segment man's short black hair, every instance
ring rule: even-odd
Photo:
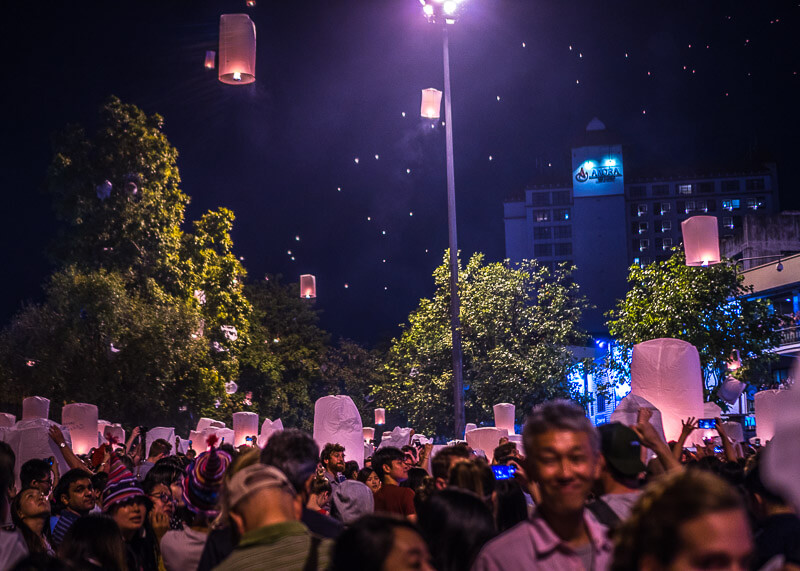
[[[372,461],[372,467],[382,482],[383,482],[386,475],[383,466],[391,466],[392,461],[401,460],[401,461],[405,460],[405,454],[399,449],[395,447],[385,447],[378,450],[374,455]]]
[[[345,448],[338,443],[327,443],[323,448],[320,457],[320,461],[324,463],[325,462],[330,460],[331,456],[334,452],[345,452]]]
[[[299,429],[287,429],[273,434],[261,452],[260,459],[261,463],[278,468],[285,474],[298,493],[303,493],[308,479],[316,472],[319,456],[319,447],[309,434]]]
[[[31,459],[23,464],[20,470],[20,480],[23,488],[29,487],[34,479],[39,481],[47,479],[51,469],[49,462],[41,459]]]
[[[85,479],[92,481],[93,475],[85,470],[75,468],[68,471],[61,477],[53,492],[53,499],[58,505],[62,505],[61,498],[63,496],[68,496],[70,485],[80,480]]]
[[[442,479],[447,482],[449,478],[450,462],[453,457],[464,459],[470,459],[470,453],[466,444],[456,444],[440,449],[432,459],[431,464],[432,475],[436,479]]]

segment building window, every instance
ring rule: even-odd
[[[550,192],[533,192],[531,195],[531,206],[546,206],[550,205]]]
[[[533,236],[535,240],[549,240],[551,237],[551,227],[547,226],[542,226],[540,227],[534,227],[533,232]]]
[[[550,210],[534,210],[533,213],[534,220],[537,222],[546,222],[550,220]]]
[[[729,200],[723,200],[723,209],[729,211],[735,210],[740,208],[740,199],[731,199]]]
[[[669,196],[669,184],[660,184],[658,185],[653,185],[652,188],[653,196]]]
[[[748,191],[764,190],[765,186],[764,179],[762,178],[755,178],[753,179],[746,179],[745,184],[747,192]]]
[[[692,184],[680,184],[678,185],[677,186],[677,191],[679,195],[692,195],[694,190]]]
[[[723,217],[722,222],[724,228],[729,229],[733,229],[734,227],[733,217]]]
[[[553,235],[555,239],[569,239],[572,237],[571,226],[567,225],[563,226],[555,226],[553,229]]]
[[[754,210],[764,207],[764,200],[762,196],[757,198],[747,198],[747,208]]]
[[[640,216],[646,215],[648,210],[648,205],[646,204],[639,204],[637,208],[637,215]]]
[[[552,256],[552,244],[548,243],[541,244],[534,244],[534,255],[537,257],[543,257]]]
[[[723,192],[738,192],[740,189],[740,182],[737,178],[733,180],[723,180],[721,183],[721,188]]]
[[[661,233],[670,232],[672,228],[671,221],[667,220],[665,220],[661,222]]]
[[[672,238],[668,237],[664,237],[662,241],[662,249],[665,251],[669,251],[672,247]]]
[[[649,239],[640,239],[639,242],[639,251],[645,251],[649,249],[650,244]]]
[[[553,212],[553,220],[558,221],[566,221],[570,219],[570,213],[569,209],[555,209]]]
[[[629,188],[629,194],[631,198],[642,198],[646,197],[646,187],[642,185],[634,186]]]
[[[704,194],[713,193],[714,191],[714,183],[715,182],[711,181],[704,182],[698,183],[697,188],[698,193]]]
[[[671,203],[667,202],[661,202],[660,205],[660,212],[662,216],[670,212],[671,210]]]
[[[695,201],[686,201],[685,204],[685,213],[688,213],[687,214],[696,210],[696,205]]]
[[[572,255],[572,243],[558,243],[554,244],[554,255],[559,256]]]
[[[646,222],[642,222],[638,223],[638,233],[641,234],[646,233],[648,230],[648,223]]]
[[[696,210],[698,211],[705,212],[703,213],[708,212],[708,202],[705,200],[700,200],[696,201]]]
[[[556,191],[552,193],[552,204],[559,206],[570,205],[570,191]]]

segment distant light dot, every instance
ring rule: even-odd
[[[401,112],[402,117],[405,117],[406,115],[406,113],[405,112]]]
[[[489,155],[489,161],[492,161],[493,160],[493,156],[491,155]]]
[[[570,45],[569,48],[570,51],[574,50],[573,49],[572,45]]]
[[[726,92],[725,95],[727,98],[729,95],[729,93]]]
[[[709,49],[710,47],[710,45],[706,45],[706,49]]]
[[[341,192],[342,188],[341,190],[341,187],[337,187],[337,191],[340,192]]]
[[[646,114],[646,110],[642,110],[642,114]]]
[[[683,70],[686,70],[687,68],[688,67],[684,65],[683,68]]]
[[[648,76],[651,76],[651,72],[649,70],[647,73]]]
[[[627,53],[625,53],[625,58],[628,58],[629,56],[629,54]]]
[[[411,169],[409,168],[406,169],[407,174],[410,174],[411,173]]]
[[[409,214],[409,216],[413,216],[413,211],[410,211]]]
[[[278,343],[280,342],[280,338],[274,338],[273,341],[274,343]]]
[[[360,158],[356,157],[354,159],[355,164],[358,164],[359,163],[359,159]]]
[[[576,84],[579,84],[580,83],[579,80],[576,80]]]
[[[425,253],[428,253],[430,251],[427,249],[425,249]]]
[[[690,48],[692,48],[692,44],[688,44],[688,48],[692,49]]]
[[[371,216],[367,216],[367,221],[371,221]]]
[[[548,167],[552,167],[552,163],[548,163]]]
[[[388,288],[387,286],[384,286],[384,289],[385,291],[389,289]]]
[[[582,53],[579,53],[579,58],[582,58],[583,57]]]
[[[293,257],[292,255],[291,260],[294,261],[295,259],[294,255]]]
[[[441,121],[441,125],[444,126],[445,126],[446,122],[445,124],[445,121]]]
[[[499,95],[496,97],[497,101],[500,101],[501,97]]]
[[[431,124],[431,127],[432,129],[435,128],[435,124]]]
[[[383,258],[382,263],[386,263],[386,259],[384,259]]]
[[[522,42],[522,47],[524,48],[526,47],[526,43],[524,42]]]
[[[344,286],[345,289],[349,288],[349,284],[347,283],[345,283]]]
[[[382,232],[382,235],[386,235],[386,231],[384,229]]]
[[[296,241],[300,241],[300,236],[298,235],[296,235],[295,238]]]
[[[379,160],[379,156],[377,153],[375,156],[376,161],[377,160]]]
[[[696,71],[694,68],[692,71],[692,74],[695,74],[696,72]]]
[[[292,251],[291,250],[287,250],[287,255],[291,255],[292,253]]]

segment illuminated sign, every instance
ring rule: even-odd
[[[617,145],[611,146],[599,146],[574,148],[572,153],[573,181],[573,193],[575,197],[588,196],[622,195],[624,191],[622,151],[621,147]]]
[[[580,183],[591,182],[601,183],[608,182],[614,182],[617,177],[622,177],[622,172],[620,167],[616,166],[607,166],[597,167],[591,166],[591,160],[585,164],[581,166],[575,176],[575,180]]]

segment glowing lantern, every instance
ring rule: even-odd
[[[438,119],[440,115],[442,92],[433,88],[430,88],[422,90],[421,117],[429,119]]]
[[[683,420],[689,417],[704,418],[703,405],[703,383],[698,351],[692,344],[677,339],[664,338],[647,341],[634,346],[631,367],[631,394],[643,397],[661,411],[664,431],[667,440],[677,440],[681,433]]]
[[[305,274],[300,276],[300,297],[307,299],[311,299],[316,298],[316,290],[315,275]]]
[[[344,447],[347,458],[356,462],[361,468],[364,460],[364,446],[361,416],[351,398],[345,395],[333,395],[320,398],[315,402],[313,428],[313,438],[321,449],[328,443],[339,443]]]
[[[119,443],[124,444],[125,440],[125,431],[121,425],[117,423],[113,423],[104,426],[102,432],[103,438],[103,442],[109,441],[113,438]]]
[[[223,14],[220,18],[219,45],[219,80],[224,83],[234,85],[251,83],[255,81],[256,33],[254,25],[247,14]]]
[[[762,445],[773,438],[775,432],[776,422],[781,411],[780,403],[787,395],[789,391],[783,390],[765,390],[759,392],[754,395],[754,403],[756,423],[756,434],[760,438]]]
[[[96,447],[98,443],[98,410],[96,405],[84,403],[75,403],[66,405],[62,409],[62,424],[69,428],[72,439],[73,451],[77,454],[87,454],[91,449]]]
[[[256,5],[256,0],[246,0],[246,6],[249,7],[255,7]]]
[[[243,445],[251,445],[255,446],[256,442],[247,441],[246,437],[258,436],[259,432],[259,418],[257,413],[249,412],[237,412],[232,415],[234,435],[233,445],[236,447]]]
[[[741,366],[741,362],[740,355],[738,349],[734,349],[731,354],[729,358],[728,365],[728,370],[733,371],[739,369]]]
[[[717,220],[715,216],[694,216],[681,223],[685,253],[686,265],[691,266],[706,266],[716,264],[721,261]]]
[[[381,425],[385,424],[385,409],[383,408],[376,408],[374,412],[375,416],[375,424],[377,425]]]
[[[207,69],[214,69],[215,67],[216,52],[212,50],[207,50],[205,56],[204,67]]]
[[[509,434],[515,434],[515,428],[514,422],[515,418],[515,405],[507,403],[494,404],[493,409],[495,421],[495,425],[497,428],[506,429]]]
[[[746,387],[746,384],[732,377],[728,377],[721,385],[718,390],[718,394],[721,399],[730,404],[734,404],[740,397]]]
[[[23,400],[23,409],[22,420],[26,420],[36,418],[42,418],[47,419],[49,415],[49,407],[50,403],[49,399],[42,397],[35,396],[31,397],[28,397]]]
[[[363,427],[362,432],[365,443],[369,443],[370,441],[374,440],[375,433],[375,429],[372,427]]]
[[[223,428],[226,426],[223,422],[213,419],[205,417],[202,417],[198,422],[196,429],[196,432],[202,432],[208,428]]]
[[[508,432],[506,429],[493,427],[484,427],[472,430],[466,433],[466,442],[474,449],[478,449],[483,450],[488,461],[492,463],[494,449],[498,446],[501,438],[508,437]]]

